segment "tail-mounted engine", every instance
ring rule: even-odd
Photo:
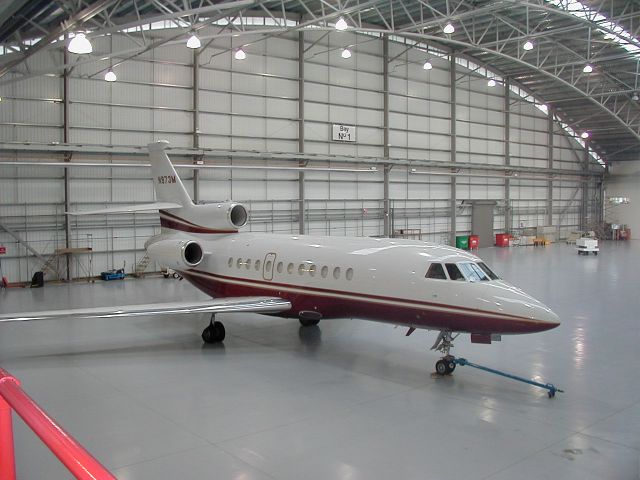
[[[167,267],[178,270],[182,270],[198,266],[203,260],[204,253],[200,244],[193,240],[167,239],[160,240],[150,244],[146,247],[148,255],[159,263]]]
[[[219,203],[205,205],[209,208],[215,207],[213,215],[213,219],[210,219],[216,227],[223,228],[231,228],[238,229],[246,224],[248,219],[248,213],[245,207],[241,204],[233,202],[223,202]]]

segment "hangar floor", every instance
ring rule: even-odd
[[[200,316],[91,320],[63,320],[0,325],[0,365],[21,379],[25,390],[121,479],[378,479],[511,479],[515,478],[634,479],[639,477],[640,432],[639,299],[640,242],[604,243],[600,256],[578,256],[572,246],[556,245],[545,248],[480,249],[479,255],[498,273],[551,306],[564,322],[558,329],[540,334],[510,337],[490,346],[470,344],[468,336],[458,338],[453,352],[475,362],[550,381],[566,391],[549,400],[545,391],[461,366],[452,377],[430,378],[437,355],[428,351],[437,334],[419,331],[408,337],[391,326],[355,320],[321,322],[320,327],[302,328],[294,321],[247,314],[219,316],[228,329],[224,346],[203,346],[199,336],[208,319]],[[89,305],[142,303],[173,298],[195,299],[204,297],[185,282],[157,279],[0,291],[0,312],[10,312]],[[70,476],[19,420],[15,421],[19,478],[51,480]]]

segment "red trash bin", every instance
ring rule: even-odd
[[[469,237],[469,241],[468,246],[469,244],[469,249],[478,249],[479,245],[479,236],[477,235],[470,235]]]
[[[496,234],[496,241],[495,245],[499,247],[507,247],[509,246],[509,242],[510,236],[509,234],[502,233],[500,234]]]

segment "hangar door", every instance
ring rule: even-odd
[[[488,247],[494,245],[494,228],[494,209],[496,202],[494,201],[473,201],[472,208],[472,234],[480,236],[479,245],[481,247]]]

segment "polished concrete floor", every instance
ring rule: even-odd
[[[199,336],[208,319],[200,315],[133,319],[63,320],[0,325],[0,365],[21,379],[25,390],[121,479],[277,479],[286,480],[369,479],[639,479],[640,433],[640,241],[602,244],[600,256],[578,256],[573,248],[562,244],[543,248],[481,249],[479,254],[498,273],[551,306],[564,321],[558,329],[539,334],[508,337],[490,346],[471,344],[467,335],[457,339],[454,352],[473,361],[553,383],[566,391],[549,400],[545,391],[462,366],[451,377],[431,378],[437,355],[428,350],[437,333],[418,331],[408,338],[402,328],[350,319],[321,322],[319,328],[301,329],[295,321],[248,314],[220,315],[228,330],[224,346],[203,346]],[[146,303],[156,300],[204,298],[184,281],[153,279],[0,291],[0,311],[8,312],[90,305]],[[15,422],[18,470],[21,479],[65,479],[71,477],[17,418]]]

